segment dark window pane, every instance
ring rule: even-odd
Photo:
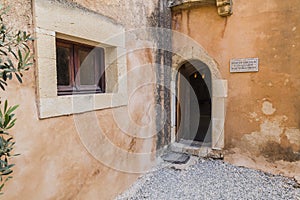
[[[57,70],[57,84],[62,86],[66,86],[70,85],[70,73],[69,69],[70,57],[70,49],[65,47],[61,47],[57,46],[56,56],[57,56],[56,62]]]
[[[76,93],[81,94],[86,93],[103,92],[105,91],[104,62],[104,49],[90,46],[86,45],[63,40],[57,39],[56,48],[57,46],[57,75],[58,91],[58,95],[72,94]]]
[[[96,85],[95,74],[96,74],[95,67],[96,66],[95,59],[95,52],[91,52],[87,50],[79,49],[78,53],[79,57],[80,69],[80,84],[83,85]]]

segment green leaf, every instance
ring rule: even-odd
[[[6,73],[5,71],[2,75],[2,78],[5,82],[7,79]]]
[[[19,107],[19,105],[15,105],[15,106],[9,108],[6,114],[9,115]]]
[[[0,186],[0,192],[4,186],[4,184],[3,182]],[[3,193],[0,193],[1,196]]]
[[[11,137],[6,140],[8,142],[9,142],[13,140],[13,137]]]
[[[23,78],[22,72],[29,69],[32,64],[33,66],[33,57],[28,41],[34,40],[29,33],[25,31],[21,31],[13,32],[11,27],[6,27],[5,23],[2,17],[6,13],[7,9],[3,8],[0,2],[0,88],[5,91],[7,84],[8,80],[15,78],[22,84]],[[14,113],[18,106],[19,105],[10,106],[6,99],[0,110],[0,192],[1,192],[5,184],[3,184],[11,178],[10,174],[12,173],[14,164],[9,163],[11,157],[19,155],[20,154],[13,154],[14,147],[15,143],[12,136],[6,131],[15,125],[17,119]],[[8,17],[11,15],[7,15]]]
[[[14,68],[14,64],[12,63],[11,59],[9,59],[7,60],[9,64],[8,67],[10,67]]]
[[[7,83],[1,80],[0,81],[0,86],[2,90],[5,90],[5,87],[3,86],[7,86]]]
[[[7,54],[4,50],[0,49],[0,51],[3,55],[7,56]]]
[[[15,166],[15,164],[11,164],[6,167],[11,168],[14,166]]]
[[[5,176],[10,174],[14,171],[10,169],[9,169],[7,170],[3,172],[2,171],[2,175],[6,175]]]
[[[15,73],[15,75],[19,82],[22,83],[22,79],[20,75],[17,73]]]
[[[27,63],[27,61],[30,56],[30,51],[26,51],[24,59],[24,62]]]
[[[10,74],[7,74],[7,77],[10,81],[12,78],[12,73],[8,73]]]
[[[15,53],[15,52],[10,49],[9,50],[9,51],[12,55],[13,53],[14,58],[17,59],[18,59],[16,54]]]
[[[16,118],[14,119],[13,120],[10,124],[6,129],[10,129],[11,128],[15,125],[15,121],[18,119]]]
[[[6,113],[7,109],[8,102],[9,101],[5,100],[4,107],[4,113]]]
[[[10,121],[11,120],[9,116],[7,115],[6,116],[5,114],[4,119],[3,127],[5,130]]]
[[[22,54],[20,49],[18,49],[18,53],[19,59],[18,57],[19,61],[19,62],[23,62]]]
[[[23,43],[23,45],[28,51],[29,53],[30,51],[30,49],[26,43]],[[25,39],[25,41],[26,41],[26,40]]]

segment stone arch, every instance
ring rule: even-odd
[[[227,96],[227,80],[221,78],[221,74],[219,71],[218,66],[214,59],[209,56],[200,45],[193,42],[186,43],[181,40],[173,40],[173,44],[174,52],[172,59],[172,65],[171,86],[172,90],[171,107],[171,124],[172,132],[171,134],[172,142],[175,142],[176,126],[176,111],[176,80],[178,73],[179,68],[185,63],[192,60],[198,60],[208,66],[209,70],[211,71],[212,89],[212,112],[211,116],[212,130],[212,149],[220,149],[224,148],[224,128],[226,108],[225,104]]]

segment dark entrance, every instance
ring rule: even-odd
[[[191,61],[186,63],[180,67],[177,79],[177,93],[178,97],[177,108],[177,140],[183,139],[209,143],[211,140],[211,112],[212,108],[211,95],[211,74],[209,68],[205,64],[200,61]]]

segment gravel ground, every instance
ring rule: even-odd
[[[216,199],[251,199],[255,200],[260,199],[266,199],[275,200],[279,199],[288,200],[300,200],[300,190],[294,180],[281,176],[268,174],[258,171],[241,167],[237,167],[223,162],[219,160],[210,160],[198,159],[194,165],[189,166],[184,169],[175,169],[169,165],[163,165],[154,171],[148,173],[139,178],[137,182],[132,187],[116,198],[119,200],[129,199],[134,200],[144,199],[163,200],[182,199],[186,200],[203,199],[211,200]]]

